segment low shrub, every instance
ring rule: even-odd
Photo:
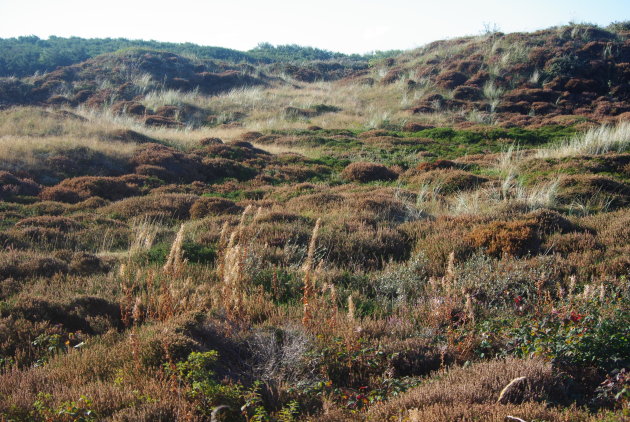
[[[115,202],[103,208],[103,213],[125,218],[129,218],[144,215],[177,219],[186,219],[190,217],[190,210],[193,204],[198,200],[198,196],[187,194],[165,194],[161,195],[151,195],[140,197],[129,198]]]
[[[484,404],[486,408],[477,415],[484,420],[493,412],[488,408],[495,404],[502,389],[517,377],[526,377],[526,383],[513,400],[517,403],[533,401],[541,402],[557,400],[564,397],[564,386],[553,370],[552,365],[541,360],[506,359],[474,364],[468,367],[458,367],[441,371],[439,377],[434,382],[424,383],[408,391],[397,398],[376,406],[368,411],[368,420],[388,420],[403,414],[409,410],[418,409],[420,418],[415,420],[437,421],[442,419],[438,416],[454,415],[447,410],[455,406],[466,406],[458,408],[455,413],[462,412],[462,420],[468,420],[468,416],[475,411],[475,405]]]
[[[195,201],[190,210],[190,217],[196,219],[214,215],[233,214],[241,213],[242,208],[236,205],[234,202],[227,199],[212,197],[202,197]]]
[[[201,160],[198,156],[191,154],[187,154],[170,147],[153,143],[145,144],[145,145],[135,153],[131,161],[137,168],[144,169],[138,173],[158,177],[163,180],[169,182],[191,182],[197,180],[206,180],[201,162]]]
[[[155,142],[153,139],[145,135],[130,129],[117,129],[108,134],[108,137],[116,141],[128,143],[146,143]]]
[[[79,230],[83,225],[72,218],[57,216],[40,216],[36,217],[32,217],[23,219],[14,224],[16,228],[36,227],[55,229],[65,233]]]
[[[326,250],[326,256],[328,261],[340,266],[348,265],[366,269],[373,268],[379,268],[386,262],[391,260],[400,261],[407,259],[411,251],[412,243],[407,235],[399,230],[386,227],[375,227],[362,220],[349,220],[339,224],[323,229],[320,235],[319,242],[322,248]]]
[[[440,193],[445,194],[449,194],[462,191],[474,190],[484,183],[488,181],[488,179],[463,170],[445,169],[447,170],[432,170],[415,175],[407,176],[409,183],[422,186],[430,186]]]
[[[40,197],[45,200],[63,202],[76,203],[89,198],[95,196],[110,200],[118,200],[127,197],[137,195],[140,193],[137,187],[127,182],[124,178],[116,177],[107,177],[83,176],[74,178],[66,179],[55,186],[46,188],[41,192]]]
[[[497,221],[475,228],[468,237],[471,244],[477,248],[483,248],[489,255],[501,257],[505,255],[512,256],[523,256],[529,254],[534,254],[538,252],[541,242],[534,225],[530,221],[515,220],[513,221]]]
[[[387,167],[381,164],[365,162],[355,162],[350,164],[342,171],[341,176],[345,181],[365,183],[375,181],[391,181],[398,178],[398,174]]]
[[[19,178],[6,171],[0,171],[0,200],[5,200],[10,199],[16,196],[35,196],[41,191],[41,186],[30,179]]]

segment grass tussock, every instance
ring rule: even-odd
[[[611,152],[626,152],[630,144],[630,123],[623,121],[610,127],[605,125],[591,129],[550,149],[542,150],[539,152],[538,157],[545,158],[560,158],[586,154],[603,154]]]

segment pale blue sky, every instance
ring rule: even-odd
[[[479,34],[486,24],[495,24],[504,32],[529,31],[576,21],[606,25],[612,21],[630,20],[630,0],[478,0],[384,0],[317,0],[305,2],[293,0],[223,0],[219,1],[163,0],[0,0],[0,38],[24,35],[50,36],[113,37],[194,43],[247,50],[262,42],[277,44],[297,44],[350,53],[360,53],[377,50],[414,48],[435,40],[458,36]]]

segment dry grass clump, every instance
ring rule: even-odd
[[[544,402],[564,399],[564,390],[558,378],[554,373],[550,364],[540,360],[523,360],[509,359],[477,363],[465,368],[454,368],[441,371],[435,380],[430,379],[425,383],[403,394],[398,398],[376,406],[368,411],[368,420],[387,420],[392,417],[402,415],[413,409],[418,409],[420,415],[424,415],[430,419],[437,421],[440,414],[449,413],[448,409],[460,405],[474,406],[483,404],[492,409],[504,387],[515,378],[525,376],[527,381],[520,393],[514,400],[518,403],[533,401]]]
[[[223,198],[203,197],[194,202],[190,210],[190,216],[195,219],[218,215],[229,214],[239,214],[243,209],[237,205],[233,201]]]
[[[391,181],[398,178],[398,174],[387,167],[381,164],[365,162],[355,162],[350,164],[342,171],[341,176],[344,180],[363,183],[375,181]]]
[[[539,156],[545,158],[559,158],[584,154],[602,154],[613,151],[621,152],[625,152],[630,145],[630,122],[623,121],[615,126],[610,126],[604,125],[599,127],[593,128],[582,134],[577,135],[573,138],[553,148],[540,150]]]
[[[55,186],[46,188],[40,193],[40,197],[45,200],[73,203],[79,202],[95,196],[111,200],[118,200],[127,197],[137,195],[140,193],[137,188],[123,179],[115,177],[104,177],[85,176],[64,180]]]
[[[142,197],[134,197],[115,202],[101,209],[103,213],[126,218],[142,216],[152,216],[158,218],[163,218],[186,219],[190,217],[190,210],[192,206],[198,199],[197,195],[183,194],[164,194],[160,195],[150,195]]]

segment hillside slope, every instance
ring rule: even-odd
[[[410,91],[423,93],[409,110],[417,114],[438,112],[448,110],[477,111],[487,116],[495,115],[502,121],[521,126],[543,118],[547,119],[560,115],[583,115],[598,120],[628,112],[630,96],[630,27],[622,25],[604,29],[588,25],[575,25],[548,29],[532,33],[492,33],[484,36],[438,41],[418,49],[384,61],[372,71],[361,76],[361,82],[387,84],[402,80],[406,81]]]
[[[41,75],[0,80],[0,143],[0,420],[21,422],[120,421],[424,421],[626,421],[630,402],[630,123],[627,110],[628,33],[622,29],[575,25],[526,34],[494,34],[443,41],[367,65],[334,60],[299,63],[234,64],[145,49],[106,54]]]
[[[618,24],[607,29],[586,25],[575,25],[548,29],[534,33],[492,34],[435,42],[421,48],[377,61],[354,61],[330,55],[329,60],[241,64],[225,61],[189,58],[172,52],[138,49],[106,54],[38,76],[0,79],[0,106],[35,104],[104,106],[121,101],[140,100],[149,93],[167,90],[213,95],[239,88],[255,86],[298,86],[309,89],[310,84],[320,81],[335,81],[333,91],[354,87],[355,102],[376,106],[383,111],[384,104],[369,103],[369,97],[390,100],[386,113],[398,116],[398,123],[427,121],[430,116],[440,114],[449,116],[449,124],[478,123],[523,126],[564,123],[563,116],[577,116],[587,120],[602,122],[610,121],[630,111],[630,33],[626,24]],[[347,109],[342,97],[334,106]],[[261,45],[259,50],[271,51],[275,47]]]

